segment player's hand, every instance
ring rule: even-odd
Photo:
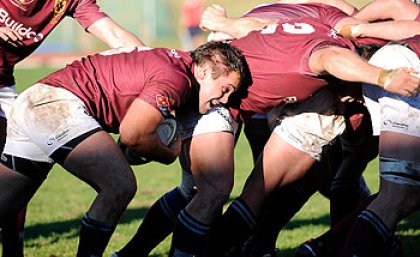
[[[200,26],[201,29],[206,30],[214,31],[218,31],[220,30],[220,26],[223,26],[223,19],[227,17],[227,13],[225,9],[219,5],[214,4],[211,6],[206,8],[202,15]]]
[[[16,31],[6,27],[0,27],[0,41],[2,41],[6,43],[15,47],[18,47],[23,45],[23,37]]]
[[[378,85],[382,87],[386,90],[393,93],[399,94],[403,96],[409,97],[416,96],[420,91],[420,78],[418,72],[411,68],[399,68],[397,69],[388,70],[382,69],[380,72],[378,78]]]

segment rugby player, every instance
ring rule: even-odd
[[[191,147],[186,159],[190,161],[194,178],[189,180],[197,184],[198,191],[193,199],[179,216],[177,224],[175,228],[174,237],[175,255],[185,252],[192,251],[188,254],[193,254],[201,251],[200,248],[204,247],[207,235],[214,217],[220,214],[221,208],[229,195],[233,182],[233,158],[233,139],[232,134],[226,133],[213,133],[216,131],[210,131],[211,133],[196,135],[192,138]],[[187,179],[183,179],[183,183],[179,188],[175,189],[164,196],[157,202],[153,206],[150,210],[138,232],[126,247],[118,252],[118,256],[133,256],[139,252],[143,253],[149,251],[159,242],[170,233],[175,218],[188,202],[191,195],[184,189]],[[254,83],[250,88],[252,93],[256,93],[251,89],[255,88],[255,81],[264,77],[260,69],[255,72],[251,69],[253,76]],[[275,78],[264,76],[271,80],[269,84],[275,89],[281,75]],[[275,65],[264,63],[264,64],[259,63],[259,67],[274,67]],[[244,53],[251,62],[254,53],[249,55],[246,51]],[[151,216],[160,217],[152,222],[147,222]],[[205,153],[199,150],[203,145],[207,145]],[[144,246],[147,248],[144,252],[135,250]],[[277,52],[269,47],[267,50],[271,54]],[[184,177],[188,177],[186,173],[184,168]],[[176,244],[183,245],[177,249]],[[209,158],[214,158],[214,161],[208,161]],[[232,120],[226,119],[230,125]],[[150,241],[150,235],[154,235]],[[158,223],[159,221],[159,225],[150,225]],[[270,105],[267,109],[273,108]],[[160,222],[165,218],[165,222]],[[186,229],[185,226],[191,226]]]
[[[244,77],[245,63],[242,54],[234,47],[220,42],[210,42],[189,53],[172,49],[123,48],[89,56],[73,63],[41,80],[21,94],[13,104],[10,113],[8,133],[0,167],[0,205],[9,207],[0,209],[0,220],[21,207],[31,198],[47,175],[54,163],[58,163],[71,173],[94,188],[99,193],[82,220],[77,257],[101,256],[120,216],[136,192],[136,183],[131,167],[113,139],[107,132],[119,133],[121,142],[139,155],[148,159],[168,164],[174,161],[181,149],[181,139],[168,146],[160,142],[155,131],[160,122],[172,112],[194,109],[199,113],[206,113],[213,105],[226,104],[229,96],[237,90]]]
[[[109,17],[105,13],[101,11],[94,0],[79,1],[75,0],[70,0],[66,1],[60,0],[55,1],[35,0],[0,0],[0,51],[2,56],[0,64],[0,149],[3,149],[6,135],[6,116],[9,110],[11,102],[15,99],[17,95],[13,73],[15,64],[22,60],[32,53],[35,49],[39,47],[52,30],[65,18],[69,16],[77,20],[86,31],[104,42],[111,48],[133,46],[143,46],[143,44],[139,39],[116,23]],[[5,222],[0,227],[2,227],[2,257],[21,257],[24,255],[23,250],[23,231],[26,209],[21,210],[18,216],[13,215]]]
[[[248,61],[253,79],[253,84],[248,89],[247,96],[241,100],[235,114],[235,108],[231,107],[234,116],[244,118],[255,112],[267,112],[273,108],[277,108],[285,101],[295,100],[300,101],[302,92],[314,93],[328,83],[320,76],[329,74],[343,80],[359,82],[369,78],[375,80],[374,84],[378,85],[377,79],[383,71],[374,66],[370,66],[351,51],[352,43],[337,35],[326,36],[331,29],[317,20],[312,18],[290,20],[284,24],[280,23],[276,26],[257,31],[250,32],[247,36],[237,40],[232,43],[242,49]],[[323,147],[344,130],[344,118],[340,115],[325,115],[313,113],[321,102],[324,106],[329,102],[315,99],[315,103],[305,103],[302,108],[309,108],[312,112],[283,118],[281,124],[276,127],[264,149],[264,151],[247,182],[241,196],[233,202],[225,213],[219,226],[220,230],[216,232],[208,247],[205,256],[223,256],[232,241],[248,234],[254,228],[256,220],[259,216],[265,200],[275,188],[292,182],[304,175],[307,171],[320,156]],[[404,90],[399,93],[406,96],[418,94],[418,78],[410,74],[407,86],[411,84],[410,92]],[[268,70],[264,67],[276,67],[278,74],[271,73],[265,79],[272,79],[275,75],[280,76],[268,83],[259,83],[257,75]],[[317,116],[321,121],[311,124],[323,124],[314,130],[305,121],[309,119],[312,114]],[[272,60],[272,65],[253,62],[251,56],[256,56],[265,61]],[[304,40],[305,35],[304,29],[308,31],[306,35],[314,48],[310,50],[306,49],[308,42]],[[313,42],[318,35],[325,41]],[[263,46],[272,46],[279,51],[274,51]],[[324,81],[316,89],[316,82]],[[327,125],[332,126],[327,129],[321,126]],[[292,83],[300,86],[291,88]],[[341,42],[331,42],[332,38]],[[324,97],[322,92],[318,99]],[[400,80],[395,77],[394,83]],[[290,71],[295,68],[295,73]],[[283,82],[285,86],[281,88]]]
[[[398,244],[394,236],[397,224],[404,218],[419,209],[419,201],[416,196],[419,192],[418,178],[420,157],[417,150],[420,144],[419,135],[419,106],[420,100],[418,96],[404,97],[379,91],[370,85],[364,85],[364,94],[368,108],[373,117],[372,124],[375,133],[380,135],[379,159],[380,163],[380,187],[378,195],[365,204],[341,223],[318,238],[304,243],[299,249],[297,256],[301,257],[308,256],[390,256],[395,253],[387,251],[390,245]],[[385,45],[374,54],[370,61],[376,65],[387,68],[404,67],[411,67],[420,70],[420,36]]]
[[[331,201],[331,225],[335,225],[340,220],[361,200],[360,195],[368,196],[368,192],[359,186],[359,177],[369,161],[375,157],[377,152],[377,137],[372,137],[367,110],[360,104],[350,103],[362,112],[351,117],[353,121],[347,126],[346,139],[342,134],[343,148],[344,160],[332,184],[330,193]],[[261,220],[256,232],[247,243],[245,250],[251,251],[258,252],[263,257],[264,252],[273,254],[278,232],[289,218],[304,204],[308,197],[314,193],[314,187],[308,186],[306,192],[304,186],[309,183],[295,183],[287,188],[279,190],[278,194],[288,195],[283,200],[280,195],[272,198],[277,199],[264,214],[265,218]],[[251,29],[269,24],[269,18],[278,17],[275,13],[276,5],[264,5],[255,9],[261,9],[262,16],[258,16],[258,12],[251,11],[248,16],[252,18],[244,22],[238,23],[236,19],[217,19],[221,16],[226,16],[224,9],[218,6],[209,7],[204,14],[204,27],[208,25],[214,29],[222,29],[224,33],[231,31],[227,24],[239,24],[240,35],[246,34]],[[417,9],[413,9],[413,3],[409,1],[402,1],[396,6],[403,6],[409,15],[405,18],[409,20],[418,19],[418,7],[414,5]],[[350,5],[343,1],[319,1],[337,6],[349,14],[353,14],[357,10]],[[382,13],[382,17],[376,17],[375,20],[388,19],[402,19],[399,15],[402,11],[390,13],[390,3],[386,6],[380,6],[382,10],[388,9],[389,17]],[[277,1],[283,3],[290,3],[317,2],[315,1],[295,1]],[[370,8],[365,8],[358,14],[371,13]],[[381,1],[371,3],[371,5],[379,7]],[[402,28],[413,30],[409,25]],[[316,182],[320,179],[312,179],[308,181]],[[365,115],[363,119],[356,117]],[[334,148],[334,152],[341,149]],[[371,15],[371,20],[376,16]],[[288,6],[282,4],[276,6]]]

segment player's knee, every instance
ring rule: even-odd
[[[204,197],[212,202],[216,204],[224,204],[229,198],[230,193],[233,187],[233,183],[234,182],[230,183],[226,181],[219,181],[222,183],[215,183],[207,184],[206,188],[202,192],[202,194],[206,195]],[[200,187],[198,190],[199,190],[200,193]]]
[[[136,180],[129,180],[129,179],[121,183],[117,183],[116,181],[116,186],[110,187],[103,190],[104,195],[109,199],[116,202],[123,204],[128,204],[134,197],[137,191],[137,185],[135,181]]]

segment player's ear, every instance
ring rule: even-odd
[[[197,79],[202,80],[206,77],[206,76],[211,75],[211,67],[206,63],[198,67],[197,68]]]

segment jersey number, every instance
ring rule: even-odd
[[[283,31],[292,34],[310,34],[314,32],[315,32],[315,28],[311,25],[306,23],[302,23],[296,22],[298,23],[289,24],[291,23],[285,23],[281,24],[282,26]],[[263,34],[273,34],[276,30],[278,26],[278,24],[269,24],[271,25],[267,25],[261,32]]]

